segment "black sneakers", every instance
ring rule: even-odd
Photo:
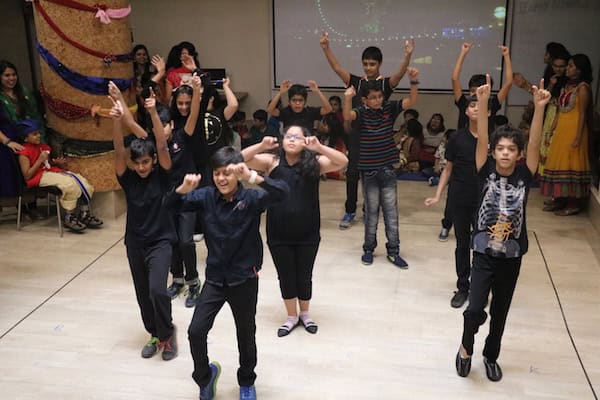
[[[456,367],[457,374],[462,377],[466,377],[469,375],[471,367],[471,357],[466,358],[466,359],[461,357],[460,354],[460,350],[459,350],[456,355],[455,365]]]
[[[173,282],[167,289],[167,293],[171,299],[175,299],[178,295],[184,291],[185,285],[182,283]]]
[[[173,325],[173,331],[171,337],[168,339],[159,343],[159,347],[162,348],[162,359],[165,361],[169,361],[177,357],[178,353],[177,336],[176,327],[177,326]]]
[[[488,358],[484,358],[484,363],[486,371],[487,378],[491,381],[496,382],[501,380],[502,378],[502,371],[498,363],[496,362],[491,362],[486,359]]]
[[[451,300],[451,306],[454,308],[458,308],[462,307],[468,298],[468,292],[466,291],[455,291],[453,296]]]
[[[142,358],[150,358],[154,356],[158,351],[158,347],[160,342],[158,338],[156,337],[151,337],[145,345],[142,350],[141,353]]]
[[[200,284],[196,284],[196,285],[189,286],[188,295],[185,301],[185,306],[189,308],[195,307],[197,303],[200,293]]]

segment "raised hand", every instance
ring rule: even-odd
[[[180,186],[175,191],[180,194],[185,194],[190,192],[197,188],[201,180],[201,174],[186,174]]]
[[[194,74],[194,76],[192,78],[192,87],[194,91],[198,91],[201,95],[203,92],[203,87],[201,78],[196,74]]]
[[[122,94],[120,90],[113,81],[109,81],[108,86],[108,93],[111,98],[115,100],[120,100],[123,98]]]
[[[188,54],[185,54],[181,56],[182,67],[183,66],[190,71],[194,71],[197,67],[194,60],[192,56]]]
[[[116,100],[112,98],[114,97],[108,96],[108,98],[112,101],[113,105],[109,113],[109,116],[114,119],[121,119],[123,116],[124,111],[123,110],[123,106],[121,102],[121,100]]]
[[[489,99],[491,91],[491,80],[489,74],[486,74],[486,84],[478,87],[476,91],[476,95],[478,100],[481,101],[486,101]]]
[[[470,51],[473,45],[473,42],[465,42],[462,44],[461,51],[461,52],[466,54],[467,53]]]
[[[251,172],[245,163],[241,162],[243,163],[234,164],[230,164],[226,167],[226,171],[229,173],[233,173],[236,177],[239,180],[243,180],[247,181],[250,177],[251,176]]]
[[[498,47],[500,50],[503,57],[508,56],[509,54],[509,48],[507,46],[499,45]]]
[[[320,45],[324,50],[329,48],[329,40],[328,33],[325,31],[323,31],[321,35],[320,42],[319,40]]]
[[[307,136],[309,137],[305,137],[305,147],[309,150],[316,152],[318,152],[320,148],[321,144],[316,136]]]
[[[282,94],[286,93],[289,89],[291,85],[291,81],[289,80],[284,80],[280,85],[280,93]]]
[[[145,109],[149,111],[155,109],[156,105],[156,96],[152,88],[153,87],[149,87],[150,95],[149,97],[145,99],[144,104]]]
[[[415,43],[414,38],[412,38],[410,39],[405,41],[405,53],[408,55],[412,55],[412,54],[414,50]]]
[[[539,88],[535,86],[532,86],[533,99],[535,107],[540,108],[544,108],[549,102],[551,98],[551,93],[544,89],[544,80],[541,78]]]
[[[266,136],[262,139],[261,144],[261,151],[266,151],[274,149],[278,147],[279,146],[278,139],[275,137],[270,136]]]
[[[354,87],[355,86],[350,86],[345,90],[344,95],[347,97],[354,97],[356,95],[356,91]]]
[[[164,73],[166,69],[166,65],[164,59],[159,55],[154,55],[151,60],[151,64],[155,67],[158,73]]]
[[[313,80],[308,80],[307,83],[310,90],[313,91],[313,92],[318,90],[319,89],[317,83]]]
[[[407,67],[407,73],[410,81],[417,81],[418,79],[419,73],[418,69],[413,67],[409,67],[408,69]]]
[[[223,80],[222,85],[223,83],[223,87],[229,87],[230,83],[230,81],[229,77],[225,77]]]

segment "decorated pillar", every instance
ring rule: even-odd
[[[130,57],[131,47],[131,34],[128,17],[131,10],[127,0],[106,0],[100,5],[97,0],[33,0],[37,41],[36,46],[40,59],[42,83],[41,92],[45,103],[49,140],[52,147],[69,158],[69,169],[80,173],[90,181],[98,192],[115,190],[119,187],[114,174],[114,156],[112,152],[112,122],[105,113],[112,103],[107,97],[107,85],[110,80],[114,81],[126,95],[132,86],[133,71]]]

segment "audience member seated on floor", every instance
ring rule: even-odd
[[[67,160],[63,158],[52,159],[50,155],[51,151],[50,146],[41,143],[40,124],[34,120],[23,120],[18,123],[18,131],[23,143],[24,149],[17,151],[19,158],[19,164],[28,188],[39,186],[57,186],[61,191],[60,204],[65,209],[64,226],[75,232],[80,232],[88,228],[98,228],[104,223],[92,214],[89,206],[94,189],[92,185],[81,175],[65,170]]]
[[[429,167],[422,170],[422,173],[427,177],[430,186],[435,186],[439,183],[439,179],[442,172],[447,162],[445,156],[446,144],[448,143],[449,137],[456,131],[453,129],[448,129],[444,134],[441,141],[436,150],[435,155],[434,153],[435,161],[433,167]]]
[[[435,161],[435,157],[434,155],[443,138],[445,130],[444,121],[444,117],[439,112],[432,115],[423,132],[423,141],[419,155],[419,166],[420,170],[433,167]]]
[[[413,119],[418,120],[419,114],[417,110],[413,109],[408,109],[403,112],[403,122],[398,129],[394,133],[394,140],[397,146],[400,145],[402,139],[407,136],[407,124],[406,126],[408,120]],[[395,127],[397,122],[396,121],[394,125]]]
[[[420,170],[419,165],[419,155],[423,139],[423,126],[415,119],[409,119],[406,124],[407,135],[401,139],[401,143],[398,147],[400,152],[399,157],[399,164],[395,165],[398,173],[407,172],[417,172]]]
[[[260,143],[264,137],[269,136],[279,138],[280,134],[278,129],[275,129],[273,125],[268,124],[268,115],[266,110],[260,109],[253,112],[253,123],[250,129],[249,133],[250,139],[245,142],[242,142],[242,148],[244,148],[254,144]]]

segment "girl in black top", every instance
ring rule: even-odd
[[[278,330],[278,336],[286,336],[300,321],[308,332],[315,334],[318,328],[316,323],[309,317],[309,307],[312,294],[312,271],[320,240],[319,175],[345,168],[348,161],[344,154],[321,144],[315,136],[309,136],[308,129],[298,126],[290,126],[285,132],[281,146],[275,154],[264,153],[278,147],[277,139],[273,137],[265,137],[261,143],[248,147],[241,152],[245,160],[251,168],[264,172],[271,177],[285,181],[290,186],[290,194],[287,201],[267,209],[267,242],[278,273],[281,291],[288,317],[286,321]]]

